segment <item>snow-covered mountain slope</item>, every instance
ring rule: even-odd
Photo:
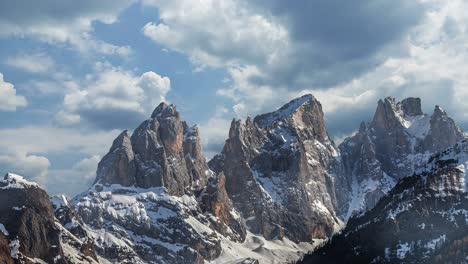
[[[436,106],[431,116],[423,113],[421,109],[421,100],[417,98],[407,98],[398,103],[391,96],[379,101],[372,123],[362,123],[358,132],[354,135],[346,139],[339,145],[346,175],[351,190],[349,198],[352,202],[344,215],[346,220],[355,212],[371,208],[376,204],[378,200],[392,188],[398,180],[405,176],[413,174],[417,168],[426,162],[432,154],[454,145],[457,141],[466,137],[460,129],[441,107]]]
[[[401,179],[398,183],[387,195],[382,198],[372,210],[351,218],[342,233],[333,237],[330,241],[318,250],[305,258],[302,263],[452,263],[468,263],[468,196],[467,189],[468,139],[464,139],[452,147],[431,157],[426,165],[418,169],[415,175]]]
[[[253,120],[249,117],[244,124],[239,120],[233,120],[223,151],[212,159],[209,164],[214,171],[226,174],[227,189],[235,207],[246,221],[248,228],[252,233],[261,234],[268,239],[286,237],[294,241],[308,241],[319,238],[326,238],[341,227],[342,223],[336,213],[340,207],[339,195],[336,191],[342,175],[338,152],[334,144],[328,137],[324,123],[321,105],[312,95],[305,95],[290,102],[276,111],[258,116]]]

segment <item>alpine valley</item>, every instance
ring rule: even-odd
[[[39,185],[9,172],[0,183],[0,263],[274,263],[468,263],[468,135],[463,132],[441,107],[435,106],[432,114],[423,113],[420,98],[407,98],[399,102],[390,96],[378,101],[373,119],[360,125],[356,133],[338,145],[328,136],[321,104],[311,95],[303,95],[273,112],[242,120],[233,120],[223,150],[209,161],[205,160],[198,128],[183,121],[175,106],[161,103],[147,119],[131,132],[123,131],[114,141],[108,152],[99,163],[94,184],[86,191],[71,199],[62,195],[50,197]]]

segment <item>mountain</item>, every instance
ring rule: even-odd
[[[231,202],[226,194],[223,175],[215,175],[210,171],[202,153],[198,129],[183,122],[175,106],[162,103],[154,111],[150,118],[146,120],[131,134],[127,131],[122,132],[114,141],[109,151],[98,165],[96,182],[88,191],[77,196],[71,202],[77,213],[88,227],[91,235],[96,242],[97,252],[104,257],[113,261],[130,261],[134,263],[159,262],[176,263],[202,263],[206,260],[213,260],[221,254],[221,237],[236,242],[244,242],[246,235],[245,228],[237,213],[232,209]]]
[[[131,134],[127,131],[122,132],[114,141],[109,153],[102,160],[98,166],[96,182],[105,185],[118,184],[124,186],[132,186],[144,188],[157,187],[165,187],[169,194],[178,196],[202,189],[211,175],[201,149],[199,134],[197,127],[190,127],[182,121],[180,115],[175,106],[162,103],[153,111],[150,119],[146,120]]]
[[[369,211],[351,218],[346,227],[340,234],[335,236],[325,245],[310,255],[305,257],[301,263],[468,263],[468,247],[468,139],[464,139],[452,147],[431,157],[426,165],[419,169],[414,175],[401,179],[393,189],[379,201],[375,207]]]
[[[440,106],[436,106],[432,115],[424,114],[421,109],[421,100],[417,98],[407,98],[398,103],[393,97],[388,97],[383,100],[379,100],[373,120],[369,123],[361,123],[359,130],[355,135],[345,139],[339,147],[347,180],[351,190],[348,198],[351,202],[344,218],[349,218],[353,213],[374,207],[381,197],[391,189],[399,179],[412,174],[417,168],[426,163],[431,155],[452,146],[459,140],[463,139],[464,135],[462,131]]]
[[[207,163],[204,157],[198,128],[185,123],[175,106],[162,103],[132,132],[125,130],[113,142],[108,152],[98,164],[95,181],[89,189],[70,200],[62,195],[51,197],[39,186],[17,175],[7,174],[0,185],[0,262],[15,263],[284,263],[296,260],[338,232],[343,231],[318,251],[327,254],[333,252],[354,258],[353,252],[361,252],[359,261],[399,261],[398,257],[403,255],[410,262],[419,257],[429,260],[458,260],[457,253],[465,247],[466,203],[466,179],[461,176],[466,168],[464,134],[439,106],[430,117],[422,112],[420,98],[407,98],[400,102],[390,97],[379,101],[373,120],[362,124],[358,132],[338,146],[328,136],[321,104],[310,94],[291,101],[276,111],[242,121],[233,119],[223,151]],[[381,243],[375,239],[374,234],[382,235]],[[318,258],[316,253],[304,260]],[[350,244],[359,247],[349,250]]]
[[[248,228],[251,232],[261,234],[268,239],[287,237],[295,241],[310,241],[314,239],[324,239],[340,229],[343,223],[336,215],[339,208],[339,196],[336,192],[337,179],[342,174],[338,151],[335,145],[329,138],[325,128],[321,104],[311,95],[306,95],[290,102],[276,111],[255,117],[255,119],[248,118],[244,124],[241,120],[233,120],[225,145],[221,154],[213,158],[209,164],[214,171],[223,172],[226,177],[227,191],[236,209],[246,221]]]
[[[70,263],[67,258],[67,245],[62,240],[66,235],[61,231],[66,229],[58,223],[55,219],[53,208],[49,200],[48,194],[36,184],[26,180],[21,176],[9,173],[4,178],[0,183],[0,263]],[[74,256],[85,256],[85,252],[80,252],[80,248],[75,249]]]

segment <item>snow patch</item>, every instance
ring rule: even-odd
[[[399,247],[397,250],[397,257],[400,259],[404,259],[406,257],[407,253],[411,251],[411,249],[409,245],[409,243],[401,243],[397,246]]]
[[[212,261],[208,261],[209,264],[227,264],[242,263],[242,261],[253,260],[258,260],[259,264],[282,263],[287,263],[298,259],[307,252],[311,251],[316,247],[320,245],[324,240],[317,239],[309,243],[303,242],[299,243],[295,243],[286,238],[279,240],[267,240],[262,236],[256,235],[249,232],[248,231],[246,239],[243,243],[238,243],[222,237],[221,240],[223,250],[220,256],[216,259]]]
[[[281,120],[291,117],[299,108],[308,102],[312,99],[313,99],[313,96],[309,94],[293,100],[284,106],[279,109],[275,111],[261,116],[262,118],[258,122],[261,127],[266,127],[271,125],[275,122]]]
[[[20,243],[18,239],[15,239],[11,241],[10,244],[9,243],[11,257],[15,259],[18,259],[19,251]]]
[[[0,223],[0,232],[1,232],[6,236],[10,235],[9,234],[4,225]]]
[[[30,188],[34,187],[39,188],[39,185],[33,182],[28,181],[21,176],[16,174],[11,173],[7,173],[7,174],[4,178],[4,180],[0,181],[0,189],[17,189]]]

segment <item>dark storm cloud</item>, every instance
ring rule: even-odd
[[[115,109],[111,111],[102,111],[92,109],[88,110],[83,110],[79,112],[80,115],[84,121],[87,125],[94,129],[110,130],[114,129],[125,130],[132,130],[136,128],[142,121],[148,118],[148,117],[142,114],[131,111],[127,111],[119,109]]]
[[[87,0],[76,2],[78,1],[63,0],[59,1],[49,0],[38,1],[24,0],[16,0],[14,1],[0,1],[0,21],[5,21],[10,24],[20,26],[30,26],[35,23],[44,24],[58,22],[62,22],[68,24],[75,19],[85,17],[97,17],[103,19],[107,16],[110,20],[114,12],[120,10],[125,7],[134,0],[122,0],[110,1],[106,0],[102,1]],[[54,26],[52,23],[50,26]]]
[[[303,86],[296,88],[313,88],[304,86],[330,86],[350,79],[376,66],[386,56],[385,52],[399,53],[403,51],[399,47],[399,41],[411,27],[417,24],[424,15],[425,7],[415,1],[406,1],[402,0],[392,1],[383,0],[371,1],[364,0],[354,1],[340,1],[336,0],[324,1],[271,1],[259,0],[254,2],[258,8],[264,12],[269,12],[275,17],[279,17],[287,25],[294,47],[287,62],[282,65],[275,65],[271,66],[273,74],[269,75],[271,79],[253,80],[260,83],[264,81],[273,85],[288,85]]]

